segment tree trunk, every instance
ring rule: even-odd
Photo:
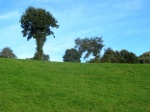
[[[37,44],[35,58],[38,60],[42,60],[43,58],[43,47],[46,40],[46,38],[44,37],[39,37],[41,38],[36,38],[36,44]]]

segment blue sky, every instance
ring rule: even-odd
[[[34,39],[28,40],[22,36],[21,29],[19,21],[21,16],[28,7],[29,6],[33,6],[37,8],[43,8],[48,11],[50,11],[57,20],[60,27],[57,29],[51,29],[54,31],[56,38],[52,38],[54,37],[49,35],[43,49],[45,54],[49,54],[52,61],[63,61],[62,57],[64,56],[65,50],[74,47],[74,40],[78,37],[82,38],[89,37],[97,37],[95,36],[102,37],[104,41],[105,48],[111,47],[114,50],[118,50],[125,49],[129,51],[133,52],[138,56],[145,52],[150,51],[150,0],[0,0],[0,51],[5,47],[10,47],[14,52],[18,58],[23,59],[33,57],[35,51],[36,45]],[[100,53],[103,54],[103,51]]]

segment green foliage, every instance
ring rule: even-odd
[[[140,63],[144,64],[145,63],[150,63],[150,52],[145,52],[147,53],[144,53],[140,56],[139,57]]]
[[[138,59],[136,55],[132,52],[130,52],[126,50],[122,50],[120,51],[122,62],[125,63],[137,63],[138,61]]]
[[[139,62],[142,64],[150,64],[150,58],[139,58]]]
[[[43,60],[48,61],[50,61],[50,56],[48,54],[44,54],[43,56]]]
[[[50,61],[50,56],[47,54],[43,54],[42,59],[44,61]],[[32,59],[34,60],[38,60],[38,55],[36,53]]]
[[[91,58],[88,62],[87,60],[87,63],[100,63],[101,61],[100,57],[98,57],[100,56],[96,57],[92,59]]]
[[[65,51],[65,55],[63,57],[63,61],[66,62],[80,62],[81,55],[80,54],[76,49],[72,48],[73,49],[68,49]]]
[[[117,51],[113,51],[111,48],[107,48],[107,50],[106,48],[103,56],[101,59],[101,62],[114,63],[138,63],[138,59],[136,55],[133,53],[126,50]]]
[[[142,64],[104,64],[74,63],[56,63],[44,61],[27,60],[5,59],[0,58],[0,112],[63,112],[124,112],[149,112],[150,96],[149,98],[150,90],[150,69],[149,71],[150,65],[148,64],[140,65]]]
[[[9,58],[16,58],[17,57],[13,52],[13,50],[8,47],[7,47],[3,48],[3,49],[0,54],[0,57]]]
[[[84,53],[86,53],[84,57],[84,59],[89,57],[91,54],[95,57],[100,57],[99,54],[100,56],[100,51],[101,51],[104,45],[103,46],[103,42],[102,38],[98,37],[94,37],[92,38],[87,38],[83,39],[77,38],[75,41],[75,45],[76,43],[75,47],[78,51],[78,53],[79,51],[81,55]]]
[[[116,57],[117,52],[115,55],[115,50],[114,52],[111,48],[107,48],[107,50],[106,48],[103,56],[101,60],[102,62],[113,63],[117,63],[118,61]],[[117,54],[117,56],[118,56],[118,55]]]
[[[35,40],[36,38],[36,46],[37,44],[36,52],[37,50],[36,55],[38,60],[42,60],[43,52],[43,48],[44,44],[46,41],[46,36],[51,35],[55,36],[54,35],[53,31],[51,31],[51,28],[58,28],[59,26],[57,24],[57,20],[52,16],[50,12],[48,12],[45,10],[41,8],[37,8],[37,9],[33,7],[28,7],[21,17],[20,21],[21,25],[22,29],[23,27],[22,33],[25,38],[27,35],[27,40],[31,39],[33,37]]]

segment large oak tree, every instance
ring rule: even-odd
[[[59,22],[54,18],[50,12],[48,12],[45,10],[41,8],[28,7],[25,11],[21,17],[20,21],[21,25],[22,29],[23,27],[22,33],[24,37],[27,37],[27,40],[31,40],[29,39],[34,38],[36,41],[36,46],[37,44],[35,56],[37,58],[35,59],[42,60],[43,56],[44,52],[43,54],[43,48],[44,44],[46,41],[46,36],[51,35],[53,35],[55,38],[54,33],[51,29],[52,28],[57,28],[60,26],[57,23]]]

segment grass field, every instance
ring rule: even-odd
[[[68,63],[48,62],[40,61],[24,60],[20,60],[0,58],[0,112],[63,112],[150,112],[150,64],[92,64]]]

